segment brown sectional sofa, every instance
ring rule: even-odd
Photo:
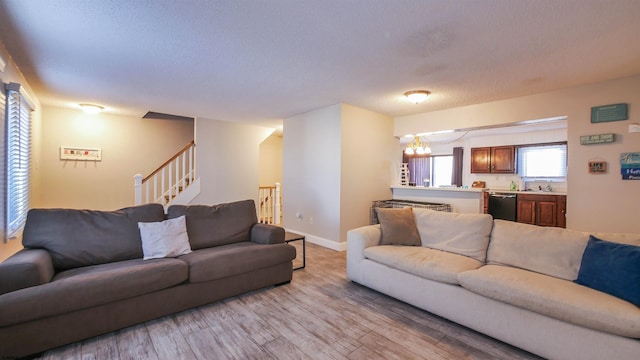
[[[163,316],[267,286],[288,283],[292,278],[292,261],[296,255],[295,248],[284,243],[284,228],[257,223],[255,204],[251,199],[232,203],[209,206],[170,206],[165,216],[164,208],[158,204],[143,205],[109,212],[65,209],[33,209],[28,216],[23,238],[25,248],[0,264],[0,359],[25,356]],[[192,252],[172,258],[144,259],[138,222],[153,223],[185,215],[186,229]]]

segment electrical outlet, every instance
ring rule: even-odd
[[[310,217],[309,220],[309,224],[313,224],[313,217]]]

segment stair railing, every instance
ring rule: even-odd
[[[260,223],[277,225],[281,223],[281,200],[280,183],[275,182],[275,186],[259,186],[259,199],[258,220]]]
[[[135,197],[135,204],[138,205],[148,203],[159,203],[166,206],[170,201],[187,188],[196,178],[196,160],[195,143],[192,141],[160,166],[145,177],[140,174],[134,175]]]

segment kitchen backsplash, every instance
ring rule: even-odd
[[[522,178],[516,175],[471,175],[471,182],[476,181],[484,181],[487,188],[497,190],[510,190],[512,180],[517,186],[518,190],[529,190],[539,191],[539,187],[544,190],[549,186],[551,187],[551,191],[556,192],[567,192],[567,182],[562,182],[541,180],[524,182]],[[470,184],[462,184],[465,185],[472,185]]]

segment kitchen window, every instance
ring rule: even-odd
[[[412,156],[406,156],[405,161],[408,165],[409,171],[409,183],[416,186],[432,186],[437,187],[443,185],[450,186],[452,182],[453,162],[453,155],[436,155],[432,156],[426,155],[414,155]]]
[[[563,181],[566,177],[567,171],[567,143],[557,143],[555,144],[544,144],[518,147],[517,151],[518,163],[518,174],[526,179],[536,179],[559,180]]]

